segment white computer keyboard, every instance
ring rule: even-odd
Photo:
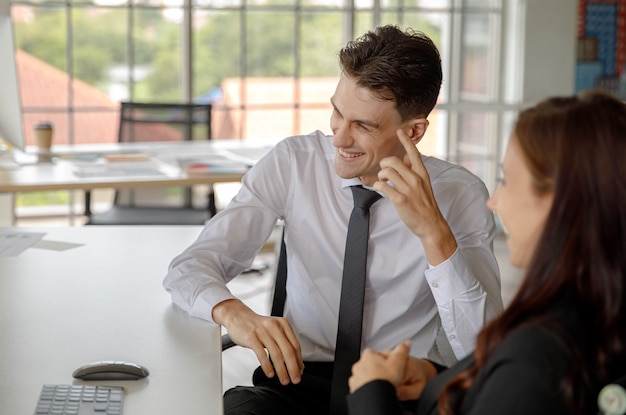
[[[124,396],[124,389],[119,387],[92,385],[73,385],[47,384],[43,386],[34,415],[46,415],[50,414],[63,415],[122,415]]]

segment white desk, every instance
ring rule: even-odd
[[[170,298],[161,285],[170,259],[191,243],[200,231],[200,227],[97,227],[50,228],[44,229],[12,228],[17,231],[47,231],[44,240],[80,243],[85,245],[64,251],[29,248],[16,257],[0,257],[0,415],[33,414],[42,385],[47,383],[78,384],[84,382],[72,378],[72,370],[86,363],[103,360],[126,360],[144,365],[152,372],[146,379],[134,381],[92,381],[83,383],[122,386],[126,388],[124,415],[160,414],[221,415],[222,411],[220,327],[192,317],[171,305]]]
[[[268,142],[245,142],[237,140],[224,140],[220,141],[202,141],[167,143],[139,143],[79,145],[73,146],[54,146],[53,152],[58,161],[53,163],[36,163],[37,157],[29,153],[18,155],[17,162],[21,164],[17,169],[0,169],[0,193],[8,193],[38,191],[109,188],[174,185],[188,186],[192,185],[239,181],[245,171],[221,171],[213,173],[190,175],[178,167],[179,160],[192,158],[207,159],[222,158],[226,160],[240,161],[251,165],[272,147]],[[79,177],[75,172],[77,163],[88,164],[85,160],[101,155],[133,154],[140,153],[168,164],[167,175],[152,176],[148,175],[136,176],[103,175],[88,177]],[[249,157],[242,156],[245,152]]]

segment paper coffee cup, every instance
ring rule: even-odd
[[[35,143],[39,151],[44,152],[50,152],[52,144],[53,131],[53,127],[51,123],[47,122],[40,122],[34,125],[35,131]]]

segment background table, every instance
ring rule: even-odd
[[[73,227],[40,229],[14,228],[9,230],[21,232],[40,231],[47,232],[43,242],[79,243],[84,245],[62,251],[30,248],[15,257],[0,257],[0,414],[33,414],[42,385],[47,383],[116,385],[126,387],[124,415],[187,414],[220,415],[222,410],[220,327],[189,316],[171,304],[169,295],[161,286],[170,260],[192,242],[200,231],[200,227]],[[102,360],[126,360],[144,365],[152,372],[146,379],[135,381],[81,381],[71,378],[72,371],[83,364]]]
[[[14,193],[22,192],[68,190],[85,190],[109,188],[115,189],[156,186],[189,186],[239,182],[246,170],[271,149],[273,143],[263,140],[219,140],[207,141],[144,143],[127,143],[62,145],[53,147],[54,162],[39,162],[33,148],[27,148],[26,152],[15,153],[15,162],[11,161],[8,167],[0,161],[0,225],[15,225],[14,202]],[[164,163],[164,174],[154,175],[131,175],[125,176],[104,174],[87,177],[81,177],[74,172],[78,164],[90,164],[100,156],[124,155],[142,154]],[[226,169],[200,174],[187,174],[179,165],[181,160],[197,159],[213,160],[217,157],[226,160],[238,162],[245,167],[231,170]],[[70,210],[70,218],[75,214]]]
[[[0,169],[0,193],[59,190],[136,187],[143,186],[162,186],[167,185],[186,186],[224,182],[235,182],[240,180],[245,171],[240,168],[227,169],[201,174],[188,174],[179,167],[179,162],[186,159],[211,160],[221,159],[225,161],[241,162],[244,166],[253,164],[270,149],[271,145],[265,142],[219,141],[193,141],[170,143],[132,143],[66,146],[54,147],[55,162],[38,163],[36,155],[29,153],[25,153],[17,157],[18,164],[13,168]],[[81,177],[74,172],[79,164],[87,164],[99,156],[127,155],[142,154],[163,162],[165,174],[155,175],[132,175],[124,176],[103,174],[89,177]]]

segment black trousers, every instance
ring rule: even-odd
[[[290,384],[283,387],[275,376],[271,379],[267,378],[259,366],[253,374],[253,386],[239,386],[226,391],[224,395],[224,415],[327,415],[329,410],[330,393],[331,389],[333,362],[305,362],[305,368],[299,385]],[[417,406],[417,401],[405,401],[399,403],[406,414],[412,414]]]
[[[255,370],[253,377],[253,386],[239,386],[226,391],[224,395],[224,415],[324,415],[328,414],[333,362],[305,362],[305,368],[299,384],[281,385],[276,376],[270,379],[266,377],[260,367]]]

